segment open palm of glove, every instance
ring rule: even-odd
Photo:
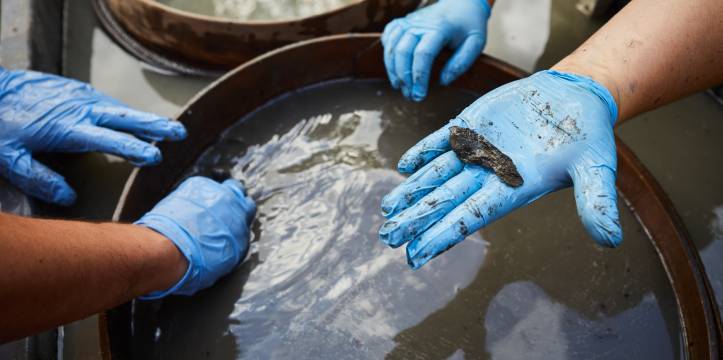
[[[443,69],[440,80],[443,85],[448,85],[468,69],[481,52],[486,42],[487,21],[490,15],[490,7],[487,0],[442,0],[434,4],[416,11],[403,18],[395,19],[385,27],[382,37],[382,43],[384,47],[384,61],[390,82],[395,89],[400,89],[405,97],[420,102],[427,94],[430,75],[434,60],[445,46],[456,50]]]
[[[253,200],[244,193],[242,185],[238,181],[231,179],[218,183],[206,177],[191,177],[183,182],[177,189],[157,204],[154,208],[135,223],[152,229],[165,236],[175,244],[188,261],[188,268],[184,276],[170,289],[149,294],[141,299],[157,299],[171,294],[191,295],[214,284],[220,277],[232,271],[246,253],[249,245],[250,232],[249,227],[256,211],[256,206]]]
[[[160,151],[154,146],[142,140],[181,140],[187,135],[181,124],[162,117],[134,110],[103,94],[82,82],[47,74],[24,71],[8,71],[0,68],[0,173],[21,190],[42,200],[68,206],[75,201],[76,194],[61,176],[32,158],[33,152],[82,152],[99,151],[124,157],[136,165],[150,165],[158,163],[161,159]]]
[[[613,125],[617,115],[617,107],[609,91],[589,78],[547,70],[503,86],[481,97],[443,128],[426,137],[404,154],[397,165],[401,173],[414,173],[382,200],[382,213],[389,218],[380,229],[380,239],[394,248],[407,243],[406,252],[410,266],[417,268],[461,241],[468,235],[518,208],[526,205],[551,192],[573,185],[579,215],[585,227],[595,241],[604,246],[615,247],[621,242],[622,232],[619,224],[615,190],[616,160]],[[449,145],[449,126],[458,126],[472,129],[511,158],[524,180],[523,186],[512,187],[502,182],[492,170],[460,161]]]

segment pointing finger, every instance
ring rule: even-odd
[[[412,68],[412,80],[413,84],[412,91],[412,99],[415,101],[420,101],[426,97],[428,90],[428,86],[431,72],[434,61],[440,52],[445,43],[445,38],[440,32],[433,32],[423,36],[416,48],[415,47]]]
[[[468,125],[463,119],[455,118],[446,125],[424,138],[403,154],[398,163],[398,170],[402,173],[412,173],[426,164],[433,159],[452,149],[449,142],[450,130],[450,126],[468,127]]]
[[[450,151],[436,158],[412,175],[383,198],[381,204],[382,212],[385,217],[390,217],[404,210],[463,170],[464,165],[453,152]]]
[[[380,240],[393,247],[397,247],[415,238],[433,225],[483,186],[491,173],[490,171],[476,166],[468,166],[460,173],[424,197],[417,203],[387,221],[380,229]]]
[[[119,156],[127,159],[133,164],[137,166],[157,165],[161,160],[161,154],[159,149],[152,145],[127,134],[96,126],[86,125],[82,126],[77,126],[70,135],[64,149],[59,147],[59,151],[77,152],[96,151]]]
[[[91,114],[96,120],[97,125],[116,130],[128,132],[142,138],[156,141],[165,140],[183,140],[186,136],[186,130],[180,122],[170,120],[170,119],[153,114],[136,110],[122,106],[97,104],[92,109]]]
[[[406,250],[408,262],[412,268],[417,269],[432,259],[460,242],[470,234],[484,227],[515,209],[536,199],[541,195],[530,197],[526,187],[512,188],[504,184],[495,176],[489,176],[483,187],[454,209],[426,231],[408,244]]]
[[[407,31],[402,37],[397,44],[394,51],[394,55],[395,73],[398,79],[400,79],[402,92],[406,98],[410,98],[412,86],[412,66],[414,50],[420,40],[418,36],[409,31]]]

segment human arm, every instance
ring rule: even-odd
[[[0,342],[20,337],[94,314],[140,296],[150,296],[154,298],[171,294],[191,294],[214,283],[218,278],[232,270],[247,249],[249,233],[248,226],[255,212],[254,202],[244,195],[240,185],[232,180],[219,184],[209,179],[196,177],[188,180],[135,224],[100,223],[26,218],[0,213],[0,255],[3,266],[0,278]]]
[[[407,243],[407,258],[412,267],[417,268],[461,241],[469,234],[551,192],[573,186],[578,212],[585,228],[601,246],[616,247],[623,239],[618,217],[615,184],[616,160],[613,125],[654,107],[723,80],[721,61],[723,22],[718,21],[723,4],[714,0],[702,0],[691,6],[689,2],[637,0],[631,3],[584,45],[552,69],[498,88],[479,99],[443,128],[423,139],[400,159],[399,170],[412,175],[382,200],[382,211],[389,219],[380,230],[380,239],[394,248]],[[463,163],[450,151],[449,126],[469,127],[484,137],[512,159],[524,179],[524,184],[516,188],[505,185],[489,169]],[[642,43],[628,46],[631,35],[641,35]],[[686,25],[696,21],[707,24]]]
[[[75,221],[35,219],[0,213],[0,252],[2,256],[3,270],[0,274],[0,310],[3,320],[0,330],[0,342],[30,334],[49,327],[73,321],[115,306],[135,297],[151,292],[168,288],[181,278],[187,265],[184,257],[168,239],[145,227],[126,224],[103,223],[99,224]]]
[[[576,50],[555,65],[552,69],[591,77],[611,91],[619,110],[618,124],[639,114],[653,109],[695,92],[723,83],[723,2],[715,0],[678,1],[672,0],[637,0],[631,2]]]
[[[161,161],[161,152],[149,141],[180,140],[187,136],[184,127],[179,123],[164,117],[134,110],[119,102],[97,91],[87,84],[58,76],[30,71],[10,71],[0,67],[0,174],[26,193],[44,201],[68,206],[75,201],[76,194],[64,178],[34,159],[33,154],[47,152],[80,152],[99,151],[123,157],[138,166],[154,165]]]
[[[487,25],[493,1],[483,0],[441,0],[436,3],[418,10],[403,18],[395,19],[386,26],[382,38],[384,49],[384,62],[390,82],[395,89],[400,89],[404,96],[415,101],[422,101],[427,93],[432,67],[435,59],[444,47],[452,48],[455,52],[445,65],[440,75],[440,82],[446,86],[467,70],[480,54],[486,43]]]

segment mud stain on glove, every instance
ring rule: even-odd
[[[455,153],[463,162],[482,166],[493,170],[498,177],[507,185],[513,187],[518,187],[522,185],[524,181],[512,160],[483,137],[470,129],[454,126],[450,127],[450,143]]]

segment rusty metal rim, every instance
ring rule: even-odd
[[[166,5],[154,0],[125,0],[128,1],[134,1],[141,2],[158,9],[186,17],[210,22],[223,23],[245,24],[252,25],[279,25],[294,21],[303,21],[317,19],[327,15],[343,11],[350,7],[351,7],[368,0],[355,0],[351,3],[318,14],[301,17],[278,20],[247,20],[241,21],[223,17],[217,17],[190,12]]]
[[[186,75],[217,78],[225,72],[221,69],[205,68],[168,57],[150,49],[138,41],[125,31],[108,7],[106,0],[92,0],[91,4],[102,28],[111,39],[123,49],[135,58],[155,69],[162,72],[168,72]]]
[[[281,72],[298,75],[304,79],[286,79],[285,85],[274,84],[280,89],[254,95],[251,101],[257,107],[286,91],[327,80],[332,76],[366,78],[385,77],[378,34],[360,35],[338,35],[310,40],[283,47],[256,58],[238,67],[210,85],[191,100],[178,117],[189,129],[189,144],[182,146],[170,143],[161,145],[167,160],[157,168],[135,169],[125,186],[114,215],[114,221],[128,221],[152,206],[151,202],[168,192],[182,170],[217,138],[222,129],[234,123],[241,116],[228,119],[216,117],[225,124],[215,124],[203,119],[205,109],[222,112],[234,110],[218,110],[219,95],[239,93],[238,86],[243,86],[247,80],[271,78]],[[697,251],[672,204],[658,183],[624,143],[616,138],[618,153],[618,187],[627,206],[632,210],[656,249],[674,293],[686,358],[703,359],[719,359],[722,341],[720,320],[715,299]],[[479,91],[484,91],[529,74],[497,60],[483,56],[473,65],[473,69],[453,84],[458,87]],[[130,303],[100,315],[99,327],[103,357],[110,360],[113,343],[109,330],[114,317],[128,320],[131,307]],[[318,70],[320,79],[310,75],[302,65],[315,60],[338,69]],[[343,54],[352,59],[324,58],[330,54]],[[356,48],[347,54],[342,51]]]
[[[105,32],[122,48],[138,59],[160,70],[189,75],[215,77],[267,51],[298,41],[338,33],[378,31],[392,18],[402,16],[422,4],[425,0],[357,0],[342,6],[310,16],[270,21],[242,21],[196,14],[171,7],[154,0],[92,0],[92,5]]]
[[[368,0],[355,0],[355,2],[341,6],[325,12],[318,14],[300,17],[278,20],[246,20],[242,21],[229,18],[212,16],[194,13],[166,5],[153,0],[127,0],[130,1],[138,1],[167,12],[174,13],[189,18],[193,18],[210,22],[225,23],[247,24],[252,25],[275,25],[284,24],[291,21],[303,21],[316,19],[328,14],[332,14],[344,10],[349,7],[357,5],[357,4]]]
[[[359,1],[325,12],[308,17],[272,22],[248,22],[232,21],[221,18],[204,17],[177,11],[148,0],[103,0],[109,12],[117,21],[120,30],[151,51],[173,60],[179,59],[182,63],[214,70],[229,70],[267,51],[295,42],[326,35],[355,32],[378,31],[390,20],[404,15],[418,6],[421,0],[369,0]]]

